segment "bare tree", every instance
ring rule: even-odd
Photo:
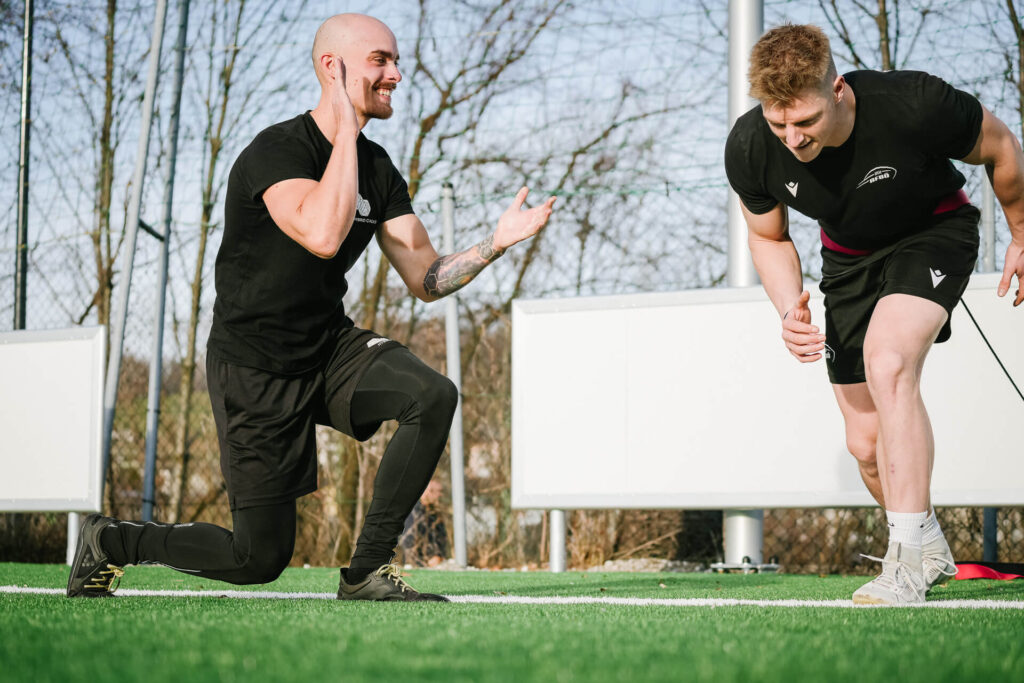
[[[1005,78],[1014,88],[1017,94],[1016,110],[1021,122],[1021,139],[1024,140],[1024,29],[1022,29],[1021,17],[1018,13],[1013,0],[1005,0],[1005,6],[1013,31],[1015,42],[1012,49],[1006,51],[1006,65]]]
[[[901,68],[910,57],[930,16],[934,14],[933,1],[910,3],[899,0],[878,0],[875,8],[870,7],[866,0],[849,0],[854,9],[840,9],[839,0],[817,0],[834,33],[839,38],[846,51],[845,58],[858,69],[879,68],[886,71]],[[868,53],[860,50],[857,23],[858,15],[870,19],[877,31],[877,62],[870,58]]]
[[[524,7],[513,0],[499,0],[490,6],[459,2],[455,4],[466,14],[463,18],[467,23],[460,27],[467,37],[450,52],[443,51],[436,35],[446,17],[444,12],[432,10],[428,0],[419,0],[419,13],[413,51],[414,66],[411,76],[415,105],[414,137],[411,142],[406,173],[410,197],[415,199],[425,175],[445,160],[445,149],[451,141],[460,139],[475,130],[497,96],[515,86],[507,78],[508,72],[528,55],[533,45],[555,17],[563,13],[569,0],[557,0],[534,7]],[[389,266],[385,257],[381,256],[370,278],[371,286],[363,291],[360,306],[363,327],[374,328],[384,295]]]
[[[45,16],[43,25],[53,31],[48,37],[66,67],[66,90],[71,93],[88,125],[95,169],[91,175],[93,200],[92,219],[88,232],[92,247],[93,273],[93,294],[77,312],[74,322],[80,324],[94,314],[97,323],[108,325],[110,320],[112,291],[115,284],[115,267],[124,233],[123,223],[115,233],[112,223],[112,212],[115,192],[115,166],[119,145],[129,121],[134,120],[133,101],[140,92],[139,73],[146,51],[138,49],[144,33],[125,27],[132,26],[126,18],[141,12],[137,2],[126,8],[119,8],[117,0],[107,0],[100,24],[94,24],[88,9],[78,10],[63,8]],[[66,186],[64,181],[86,184],[88,180],[75,178],[68,170],[80,167],[74,158],[75,150],[63,136],[44,136],[41,144],[47,152],[47,159],[69,201],[78,188]],[[103,47],[101,65],[90,59],[86,41],[101,38]],[[68,35],[67,26],[77,26],[72,34]],[[69,111],[64,114],[65,120],[75,115]]]

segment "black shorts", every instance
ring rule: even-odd
[[[221,454],[221,469],[226,482],[231,510],[290,501],[317,489],[317,471],[315,424],[325,424],[360,440],[368,439],[380,425],[363,425],[357,429],[351,423],[350,411],[352,395],[363,373],[377,355],[387,350],[406,347],[369,331],[351,327],[341,330],[335,340],[333,352],[320,368],[298,375],[284,375],[224,362],[210,349],[207,353],[207,379]]]
[[[938,303],[950,314],[966,288],[977,258],[979,241],[978,225],[980,213],[974,206],[967,204],[955,210],[934,216],[927,228],[866,256],[847,255],[823,247],[821,251],[823,260],[821,290],[824,294],[826,339],[825,359],[830,381],[834,384],[851,384],[865,381],[863,343],[874,308],[879,299],[890,294],[910,294]],[[948,317],[935,342],[945,342],[952,334]]]

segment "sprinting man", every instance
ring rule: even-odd
[[[368,121],[392,116],[392,97],[401,80],[397,40],[385,24],[366,15],[340,14],[325,21],[315,35],[312,56],[322,95],[315,109],[267,128],[240,154],[230,174],[225,203],[225,231],[216,262],[216,299],[207,355],[208,381],[234,530],[207,524],[144,524],[91,515],[84,522],[67,589],[68,596],[108,596],[124,565],[155,562],[194,575],[240,584],[269,583],[288,565],[295,545],[296,499],[318,488],[314,425],[324,424],[364,441],[387,419],[399,425],[385,451],[374,484],[372,500],[349,567],[340,570],[339,600],[446,601],[442,596],[416,592],[405,583],[391,558],[406,518],[428,484],[444,448],[458,396],[454,385],[396,342],[355,326],[343,309],[347,273],[374,236],[414,296],[429,302],[457,291],[514,244],[537,233],[551,216],[553,197],[534,209],[522,210],[528,190],[522,187],[492,234],[464,252],[439,257],[411,205],[407,185],[383,148],[360,133]]]
[[[858,604],[923,603],[927,590],[956,573],[955,562],[935,517],[929,496],[934,449],[932,430],[920,392],[921,374],[930,345],[950,338],[950,314],[965,289],[977,258],[979,213],[962,190],[965,180],[949,159],[985,165],[1013,234],[997,294],[1004,296],[1017,275],[1016,307],[1024,298],[1024,160],[1019,143],[1006,126],[971,96],[926,73],[857,71],[838,76],[826,35],[815,26],[788,25],[769,30],[752,49],[749,76],[751,95],[761,103],[738,119],[729,136],[724,157],[729,181],[741,199],[753,260],[765,290],[780,315],[784,344],[799,362],[814,362],[823,356],[845,424],[847,445],[873,498],[885,509],[891,537],[880,575],[853,593]],[[820,222],[823,259],[821,289],[825,295],[825,335],[812,323],[798,255],[789,235],[787,205]]]

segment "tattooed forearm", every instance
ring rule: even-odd
[[[476,246],[480,255],[487,263],[491,263],[503,254],[504,252],[495,248],[493,234],[482,240],[482,241]]]
[[[430,266],[424,279],[424,289],[428,295],[439,298],[451,294],[467,284],[484,268],[502,255],[504,251],[494,248],[493,236],[489,236],[478,244],[468,250],[455,254],[440,257]]]

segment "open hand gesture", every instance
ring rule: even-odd
[[[330,93],[332,108],[335,118],[338,135],[343,131],[350,133],[354,130],[358,133],[359,125],[354,109],[345,87],[346,77],[346,71],[344,63],[340,56],[334,54],[331,68]]]
[[[522,208],[529,191],[524,185],[519,191],[509,207],[500,218],[493,238],[495,250],[503,251],[512,245],[533,236],[545,226],[552,212],[552,207],[555,200],[554,196],[548,198],[542,205],[526,210]]]
[[[1013,304],[1016,307],[1024,301],[1024,247],[1011,240],[1006,252],[1003,273],[996,292],[1001,297],[1008,293],[1014,274],[1017,279],[1017,287]]]
[[[812,362],[820,359],[824,347],[825,335],[821,334],[818,327],[811,324],[811,314],[808,304],[810,295],[808,291],[803,291],[795,304],[785,315],[782,321],[782,338],[787,348],[796,359],[803,363]]]

